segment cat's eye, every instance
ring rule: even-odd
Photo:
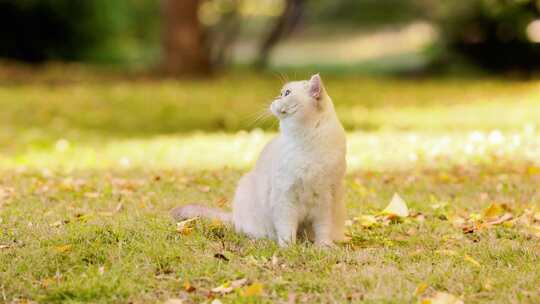
[[[283,95],[283,96],[287,96],[292,92],[290,90],[286,90]]]

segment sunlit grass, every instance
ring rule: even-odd
[[[60,170],[153,169],[188,169],[192,170],[229,168],[246,169],[253,165],[263,147],[275,134],[256,130],[249,132],[242,131],[235,134],[217,133],[199,133],[183,135],[158,136],[100,141],[72,141],[62,138],[51,144],[10,155],[0,155],[0,165],[4,168],[16,168]],[[347,161],[349,171],[364,170],[380,170],[410,169],[416,167],[445,168],[460,164],[464,165],[487,164],[497,160],[509,160],[540,165],[540,136],[531,125],[520,132],[503,132],[496,130],[489,132],[476,131],[467,133],[453,132],[441,133],[419,132],[351,132],[347,134],[348,144]]]
[[[335,249],[323,251],[304,243],[282,250],[269,240],[254,241],[216,223],[196,222],[190,234],[179,234],[166,212],[176,205],[195,202],[228,209],[239,177],[254,164],[262,147],[275,133],[270,124],[252,125],[257,112],[277,91],[281,83],[276,77],[239,74],[227,75],[210,81],[194,80],[176,81],[103,79],[95,75],[76,74],[66,80],[62,71],[52,70],[0,88],[0,303],[31,300],[44,302],[157,303],[177,297],[189,303],[209,302],[216,296],[224,303],[329,302],[412,303],[440,291],[451,293],[470,303],[539,303],[540,275],[540,215],[525,226],[518,221],[466,234],[454,219],[480,217],[490,203],[504,204],[515,219],[540,211],[540,133],[537,129],[540,115],[540,83],[483,79],[406,80],[356,77],[327,77],[327,85],[348,132],[347,202],[349,218],[381,211],[395,192],[400,194],[414,213],[420,212],[425,219],[409,218],[366,229],[354,222],[349,228],[353,240]],[[263,284],[262,294],[246,298],[244,287],[223,296],[210,292],[213,287],[242,278]],[[429,286],[423,294],[415,294],[415,289],[423,284]],[[196,289],[186,288],[186,281]]]

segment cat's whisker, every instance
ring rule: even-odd
[[[285,73],[279,73],[282,74],[283,78],[285,81],[285,83],[288,83],[289,82],[289,78],[287,74]]]
[[[264,108],[250,115],[251,117],[249,120],[248,127],[251,128],[255,126],[269,118],[272,115],[267,106],[264,107]]]
[[[285,79],[284,79],[282,74],[279,72],[275,71],[271,73],[274,74],[272,75],[279,79],[282,85],[284,85],[286,83]]]

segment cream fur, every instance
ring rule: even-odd
[[[343,199],[343,181],[346,168],[346,140],[344,130],[336,115],[332,101],[326,92],[318,73],[308,81],[290,82],[283,87],[281,94],[271,103],[270,110],[280,121],[280,134],[265,146],[253,170],[242,177],[237,187],[233,203],[232,221],[236,230],[255,238],[268,238],[277,240],[281,247],[295,242],[298,236],[305,235],[319,245],[328,246],[344,238],[346,211]],[[194,213],[192,207],[183,207],[176,215]],[[200,214],[207,217],[216,217],[214,210]]]
[[[295,242],[300,227],[304,228],[309,236],[313,235],[316,244],[329,245],[334,241],[343,239],[346,212],[343,200],[343,180],[346,167],[345,157],[346,147],[345,133],[337,117],[331,100],[324,90],[319,75],[314,75],[310,81],[302,81],[287,83],[282,90],[282,94],[271,104],[271,111],[280,121],[280,134],[264,148],[254,169],[242,178],[237,188],[233,204],[233,220],[236,230],[257,238],[266,237],[277,240],[281,246]],[[312,96],[317,86],[319,86],[319,99]],[[284,96],[288,89],[290,92],[288,96]]]

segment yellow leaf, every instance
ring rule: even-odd
[[[438,304],[461,304],[465,303],[462,300],[455,296],[451,294],[443,292],[437,292],[433,297],[424,299],[421,303]]]
[[[361,226],[365,228],[369,228],[373,226],[377,223],[377,220],[375,216],[371,215],[362,215],[354,219],[359,222]]]
[[[189,227],[182,227],[181,229],[177,229],[178,232],[182,235],[186,236],[191,234],[193,230],[193,228]]]
[[[195,291],[196,288],[191,285],[189,281],[186,280],[183,285],[184,290],[188,292],[192,292]]]
[[[478,261],[466,254],[464,256],[464,260],[467,261],[477,267],[481,267],[481,265]]]
[[[193,229],[191,226],[192,223],[198,219],[198,217],[193,217],[195,218],[188,219],[177,223],[177,232],[178,232],[183,235],[188,235],[192,233]]]
[[[218,219],[214,218],[216,219],[212,219],[210,226],[212,228],[219,228],[223,227],[223,222]]]
[[[382,212],[384,214],[392,216],[402,217],[406,217],[409,215],[409,211],[407,206],[404,200],[396,193],[395,193],[390,203]]]
[[[61,253],[65,253],[70,251],[72,247],[72,246],[68,244],[66,245],[58,246],[56,247],[56,251],[60,252]]]
[[[527,173],[530,175],[536,175],[540,174],[540,167],[534,166],[528,168]]]
[[[436,250],[435,252],[440,254],[450,256],[454,256],[458,254],[454,251],[452,250],[442,249],[440,250]]]
[[[493,219],[503,214],[504,212],[504,210],[501,205],[496,203],[492,203],[490,206],[483,211],[483,217],[487,219]]]
[[[249,286],[245,288],[242,294],[245,297],[254,296],[258,296],[262,295],[263,290],[263,286],[261,283],[255,282]]]
[[[427,289],[430,286],[427,283],[423,282],[416,287],[414,294],[415,296],[419,296],[423,294]]]
[[[45,288],[46,288],[55,283],[56,283],[55,279],[53,278],[46,278],[41,281],[41,285]]]

